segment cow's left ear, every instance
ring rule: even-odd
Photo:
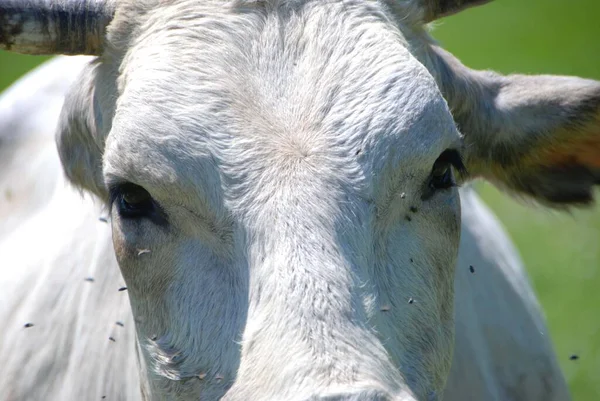
[[[544,204],[555,207],[587,204],[592,202],[594,185],[600,184],[600,82],[581,78],[543,75],[537,76],[514,75],[504,76],[491,72],[474,71],[467,68],[451,55],[440,48],[434,47],[435,75],[457,123],[459,129],[464,135],[466,165],[471,175],[483,177],[503,188],[531,197]]]
[[[457,13],[467,8],[484,4],[493,0],[417,0],[423,11],[423,22],[426,23]]]

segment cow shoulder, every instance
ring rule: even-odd
[[[568,389],[554,354],[550,337],[543,315],[520,258],[504,229],[493,214],[481,201],[472,188],[466,188],[461,191],[463,225],[455,278],[455,308],[456,330],[454,357],[443,400],[456,401],[469,399],[504,400],[545,400],[556,401],[570,399]]]

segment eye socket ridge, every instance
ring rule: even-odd
[[[448,189],[457,185],[452,172],[452,167],[458,171],[461,176],[466,176],[468,173],[466,168],[463,162],[462,157],[458,150],[454,149],[447,149],[440,155],[433,165],[429,181],[429,187],[432,191],[439,190]]]

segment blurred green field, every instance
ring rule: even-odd
[[[600,206],[588,210],[562,214],[520,204],[504,196],[487,184],[480,184],[480,191],[510,232],[521,253],[545,311],[558,356],[576,401],[600,401]],[[468,66],[480,69],[492,69],[505,73],[545,73],[575,75],[600,79],[600,0],[565,1],[561,0],[498,0],[483,7],[475,8],[437,23],[433,35]],[[19,56],[0,52],[0,91],[26,71],[46,59],[41,57]],[[568,360],[571,354],[580,355],[577,361]]]

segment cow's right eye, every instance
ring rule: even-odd
[[[150,194],[143,187],[130,183],[119,185],[111,191],[112,207],[116,208],[121,217],[128,218],[150,217],[156,212],[156,204]]]

